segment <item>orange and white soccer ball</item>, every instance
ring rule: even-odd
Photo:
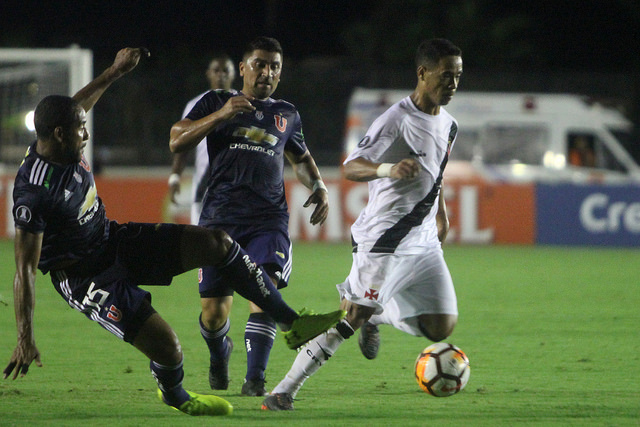
[[[466,385],[470,376],[470,367],[469,360],[465,353],[453,344],[439,342],[432,344],[423,350],[418,357],[415,364],[415,375],[420,388],[429,394],[438,397],[445,397],[453,395],[461,391]]]

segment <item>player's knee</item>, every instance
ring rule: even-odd
[[[222,327],[226,323],[227,317],[223,310],[208,308],[210,309],[203,309],[201,316],[201,320],[202,324],[206,329],[211,330],[216,330]]]
[[[445,316],[443,317],[439,317],[436,322],[432,317],[421,317],[418,323],[421,331],[425,337],[431,341],[436,342],[444,340],[452,334],[457,322],[457,316]]]
[[[211,246],[217,250],[221,255],[226,255],[233,244],[233,240],[224,230],[220,229],[215,229],[211,230],[210,229]]]
[[[205,259],[202,260],[208,265],[214,265],[223,260],[233,245],[233,241],[229,235],[222,229],[207,229],[200,227],[191,226],[191,234],[187,237],[189,240],[189,247],[192,249],[191,252],[204,255]]]
[[[209,330],[217,330],[225,324],[229,316],[233,299],[230,297],[221,297],[219,298],[201,298],[201,310],[200,320],[203,326]]]

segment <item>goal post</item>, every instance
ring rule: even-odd
[[[93,77],[93,54],[91,50],[79,48],[76,44],[68,48],[53,49],[43,48],[0,48],[0,166],[18,165],[22,159],[27,147],[35,138],[32,121],[33,109],[43,97],[54,94],[59,94],[71,96],[91,81]],[[93,159],[93,149],[91,138],[83,153],[91,165]],[[92,112],[87,113],[87,129],[92,135],[93,123]]]

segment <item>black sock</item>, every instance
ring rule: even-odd
[[[284,302],[281,295],[271,281],[264,269],[253,262],[247,253],[235,242],[234,243],[225,260],[217,267],[219,271],[238,294],[251,301],[257,305],[271,316],[277,323],[291,324],[295,319],[299,317],[297,313]]]
[[[186,391],[182,386],[182,382],[184,375],[183,366],[182,362],[175,366],[167,366],[159,364],[153,361],[150,361],[150,367],[152,374],[156,380],[157,384],[163,395],[163,398],[166,403],[177,408],[190,399],[190,397]]]

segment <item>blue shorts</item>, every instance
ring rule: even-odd
[[[245,225],[228,225],[216,226],[226,232],[249,254],[253,261],[264,268],[269,276],[277,278],[277,289],[287,287],[291,271],[291,253],[292,247],[287,224],[267,225],[261,224],[257,226]],[[199,291],[202,298],[222,297],[233,295],[234,291],[224,282],[223,278],[215,267],[204,267],[199,270]]]
[[[140,289],[138,285],[169,285],[174,276],[184,272],[176,248],[179,244],[184,226],[175,224],[152,224],[130,223],[122,225],[111,222],[108,241],[91,256],[64,270],[51,271],[50,276],[55,288],[71,307],[81,312],[110,332],[127,342],[132,343],[142,325],[155,311],[151,305],[151,294],[147,291]]]

